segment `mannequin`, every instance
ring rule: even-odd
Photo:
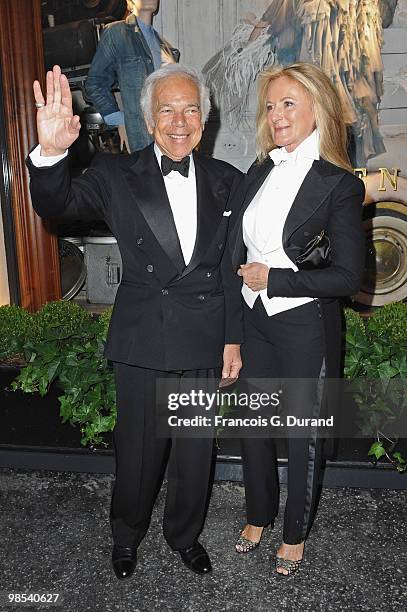
[[[159,0],[127,0],[128,13],[126,20],[109,24],[104,30],[90,68],[85,86],[86,97],[103,117],[106,124],[110,127],[118,127],[122,143],[124,140],[128,152],[139,150],[151,143],[151,136],[148,134],[140,107],[140,94],[145,78],[163,64],[176,62],[179,58],[179,52],[162,39],[152,26],[153,18],[159,8]],[[119,86],[123,111],[121,111],[112,90],[115,85]]]
[[[282,0],[273,0],[259,20],[252,14],[246,15],[234,30],[231,40],[225,47],[208,61],[203,70],[208,86],[213,90],[216,102],[232,130],[237,129],[244,121],[248,106],[250,90],[260,72],[274,63],[286,65],[296,61],[311,63],[321,68],[330,78],[337,88],[343,105],[345,121],[352,129],[356,146],[353,164],[359,167],[365,167],[367,160],[384,152],[383,140],[378,127],[377,108],[383,93],[383,67],[381,58],[382,26],[380,16],[381,0],[295,0],[289,3]]]

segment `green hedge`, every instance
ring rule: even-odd
[[[358,424],[363,435],[369,435],[372,431],[376,431],[376,440],[368,451],[374,462],[384,457],[400,472],[406,472],[406,460],[397,449],[399,425],[406,419],[407,407],[406,387],[407,379],[407,303],[393,303],[376,310],[369,318],[365,319],[350,309],[345,309],[346,329],[345,366],[344,373],[346,378],[355,379],[355,400],[359,407]],[[390,427],[392,431],[391,436],[382,432]],[[375,381],[380,380],[380,385]]]
[[[27,343],[34,342],[39,338],[39,330],[35,322],[34,316],[18,306],[12,305],[0,306],[0,359],[21,358],[24,351],[24,347]]]
[[[116,416],[115,392],[113,374],[102,354],[112,311],[111,307],[98,318],[93,318],[84,308],[71,302],[59,301],[47,304],[34,315],[16,306],[0,306],[0,359],[25,356],[26,364],[13,384],[13,388],[45,395],[53,382],[61,389],[60,402],[60,411],[63,421],[80,427],[83,445],[103,444],[103,433],[113,429]],[[396,379],[407,380],[407,303],[394,303],[377,310],[366,320],[353,310],[345,308],[346,334],[345,364],[344,377],[361,381],[356,397],[361,409],[360,427],[362,432],[371,431],[374,427],[379,432],[384,423],[407,408],[403,403],[407,401],[396,394],[386,399],[387,405],[377,394],[377,385],[370,388],[366,381],[379,378],[383,380]],[[389,456],[383,439],[378,438],[369,453],[376,459],[386,456],[400,472],[405,470],[405,460],[395,451],[394,442]]]

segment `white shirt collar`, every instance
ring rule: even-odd
[[[158,145],[154,142],[154,150],[157,160],[159,166],[161,169],[161,159],[163,154],[161,150]],[[188,156],[190,157],[190,162],[188,179],[192,174],[196,173],[195,172],[194,161],[192,153]],[[180,173],[171,171],[165,178],[177,176],[178,177],[185,178]]]
[[[316,160],[320,159],[319,150],[319,133],[316,128],[311,134],[298,145],[295,150],[290,153],[286,151],[285,147],[277,148],[273,149],[269,154],[270,158],[274,161],[275,164],[279,164],[282,161],[287,160],[293,163],[303,159]]]

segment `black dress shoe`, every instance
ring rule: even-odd
[[[188,568],[195,572],[199,574],[206,574],[212,571],[211,563],[208,555],[205,549],[199,542],[195,542],[192,546],[186,549],[179,550],[180,555],[183,562]]]
[[[112,563],[113,567],[116,577],[120,580],[130,577],[133,573],[136,566],[137,560],[137,549],[130,547],[126,547],[118,545],[114,545],[112,552]]]

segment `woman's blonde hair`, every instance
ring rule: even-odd
[[[347,135],[346,126],[343,118],[344,114],[338,93],[328,77],[317,67],[308,63],[298,62],[285,67],[274,68],[263,71],[259,76],[257,122],[257,152],[259,162],[263,161],[271,150],[277,147],[273,140],[267,120],[267,94],[270,83],[285,76],[301,84],[306,91],[311,101],[317,128],[320,136],[319,149],[321,157],[337,166],[352,171],[346,148],[347,144]]]

